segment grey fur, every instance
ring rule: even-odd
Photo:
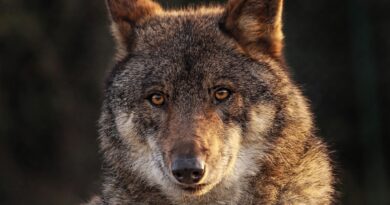
[[[314,128],[307,102],[297,87],[290,79],[282,56],[276,56],[261,49],[255,54],[235,37],[223,28],[224,18],[228,13],[221,7],[208,9],[204,8],[165,12],[150,16],[119,33],[114,31],[117,39],[126,39],[131,37],[131,41],[118,41],[120,48],[117,63],[107,81],[105,96],[100,122],[100,134],[101,148],[104,158],[104,178],[102,197],[91,200],[90,205],[105,204],[115,205],[128,204],[267,204],[331,204],[333,194],[333,180],[332,169],[326,146],[313,133]],[[205,182],[212,184],[208,190],[199,194],[186,193],[174,181],[170,173],[166,145],[173,144],[181,140],[180,135],[187,139],[203,140],[201,136],[195,136],[199,129],[217,138],[219,145],[217,159],[206,161],[211,169]],[[232,96],[224,102],[216,102],[211,93],[221,86],[231,88]],[[166,97],[166,104],[161,107],[154,107],[146,98],[155,91],[163,92]],[[214,121],[207,122],[210,116],[217,116],[214,123],[221,128],[212,128]],[[121,23],[112,13],[114,27]],[[132,4],[132,0],[121,0]],[[109,6],[114,3],[109,0]]]

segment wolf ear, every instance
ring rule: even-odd
[[[283,40],[282,25],[282,18],[283,0],[229,0],[223,17],[220,23],[221,28],[234,37],[246,52],[255,56],[258,52],[271,55],[273,58],[282,59]]]
[[[118,55],[121,56],[125,55],[130,48],[132,43],[133,35],[132,28],[138,23],[162,11],[162,9],[159,4],[156,3],[151,0],[106,0],[107,6],[111,17],[112,23],[111,27],[113,35],[116,41],[118,48]]]

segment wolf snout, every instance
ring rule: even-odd
[[[195,184],[199,182],[203,177],[205,172],[205,165],[204,161],[198,158],[194,158],[178,157],[178,158],[174,160],[171,166],[172,173],[176,180],[181,183],[189,185]]]

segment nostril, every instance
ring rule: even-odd
[[[192,178],[194,178],[195,179],[199,177],[200,173],[199,171],[194,171],[192,174]]]
[[[183,176],[181,172],[179,171],[174,171],[172,172],[174,176],[174,177],[180,181],[183,179]]]
[[[191,176],[193,179],[197,179],[201,178],[203,174],[203,170],[195,170],[197,171],[193,171],[191,175]]]

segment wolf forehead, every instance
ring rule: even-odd
[[[216,86],[231,86],[238,92],[253,101],[270,97],[269,92],[272,86],[270,79],[276,78],[272,74],[272,67],[268,61],[255,60],[239,51],[239,47],[232,38],[223,32],[219,25],[222,13],[214,12],[203,14],[193,14],[189,13],[175,14],[153,17],[135,27],[132,34],[131,48],[127,56],[115,65],[108,86],[117,89],[135,96],[141,96],[151,88],[156,87],[168,92],[180,91],[195,94]]]

